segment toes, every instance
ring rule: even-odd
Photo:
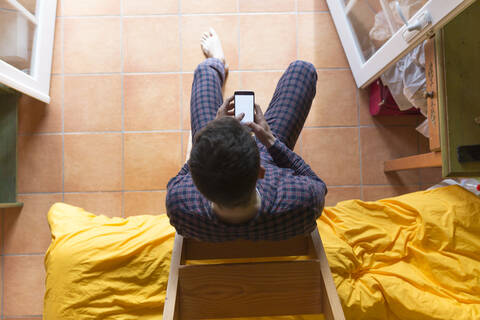
[[[211,57],[211,53],[206,47],[202,47],[202,50],[204,54],[207,58],[210,58]]]
[[[210,33],[212,36],[216,36],[217,35],[215,30],[211,27],[209,29]]]

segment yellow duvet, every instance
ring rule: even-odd
[[[326,208],[318,223],[319,229],[342,304],[347,319],[480,319],[480,199],[456,185],[428,191],[417,192],[374,202],[351,200]],[[165,215],[155,216],[134,216],[127,219],[97,216],[67,204],[57,203],[49,211],[48,218],[52,234],[52,242],[44,259],[47,275],[44,308],[44,319],[161,319],[174,232]],[[318,315],[299,317],[278,317],[274,319],[319,319]]]

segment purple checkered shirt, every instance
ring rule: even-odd
[[[180,235],[190,238],[212,242],[231,241],[239,239],[252,240],[284,240],[302,234],[308,234],[316,228],[316,220],[322,212],[327,188],[325,184],[304,161],[301,157],[287,147],[284,143],[279,139],[267,150],[257,139],[257,145],[260,151],[261,164],[266,168],[264,179],[259,179],[256,186],[261,198],[261,208],[254,218],[243,224],[233,225],[222,222],[212,210],[211,202],[204,197],[197,189],[194,184],[187,163],[183,166],[178,175],[170,180],[167,187],[167,213],[172,224]]]

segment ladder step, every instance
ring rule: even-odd
[[[213,319],[218,318],[310,314],[322,314],[322,281],[319,260],[296,261],[205,265],[188,265],[179,267],[179,314],[182,319]]]

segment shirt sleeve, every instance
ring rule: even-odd
[[[192,192],[189,188],[189,185],[187,181],[187,175],[189,172],[189,166],[186,162],[179,172],[175,177],[171,178],[167,185],[166,206],[167,212],[171,225],[175,227],[178,233],[184,236],[188,236],[184,231],[184,225],[186,220],[190,219],[190,216],[183,215],[179,214],[182,210],[181,209],[185,204],[184,202],[191,196]]]
[[[288,168],[293,169],[296,175],[303,176],[307,176],[319,180],[323,182],[303,159],[294,152],[287,147],[283,142],[278,139],[277,138],[275,142],[271,147],[267,149],[276,165],[282,168]]]
[[[178,199],[184,194],[183,189],[189,187],[185,183],[185,178],[189,171],[188,163],[185,163],[179,172],[175,177],[171,178],[167,185],[167,196],[166,201],[167,213],[170,217],[170,211],[174,210],[181,204],[181,200]]]
[[[189,167],[188,162],[186,162],[177,175],[178,176],[186,175],[189,171]]]
[[[304,160],[289,148],[281,141],[278,138],[271,147],[267,149],[276,165],[282,168],[288,168],[293,170],[297,180],[303,187],[309,190],[310,198],[317,210],[316,217],[320,215],[325,203],[325,197],[328,191],[325,183],[321,180]]]

